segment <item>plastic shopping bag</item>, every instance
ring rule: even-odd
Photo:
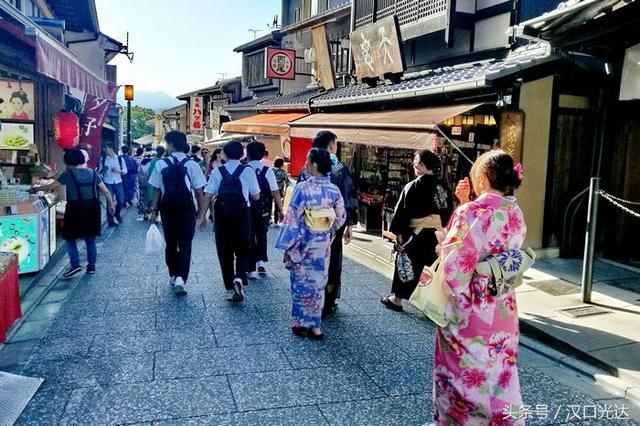
[[[145,254],[149,256],[162,255],[165,249],[166,245],[162,234],[156,225],[152,224],[149,229],[146,236],[145,247]]]

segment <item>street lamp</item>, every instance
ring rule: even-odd
[[[124,97],[127,102],[127,145],[130,149],[131,145],[131,102],[134,98],[134,85],[125,85]]]

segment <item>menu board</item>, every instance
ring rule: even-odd
[[[34,135],[34,125],[30,123],[11,123],[3,122],[0,131],[0,149],[11,150],[29,150],[31,145],[35,144]]]
[[[33,121],[35,117],[34,83],[28,81],[10,80],[4,80],[0,79],[0,119],[18,121]]]

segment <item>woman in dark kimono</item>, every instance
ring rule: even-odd
[[[403,282],[397,266],[395,271],[390,295],[382,298],[381,302],[388,308],[395,311],[403,311],[402,301],[409,298],[417,286],[418,280],[424,266],[429,266],[437,259],[436,248],[438,242],[436,231],[441,230],[447,223],[452,212],[452,201],[450,193],[433,173],[440,159],[428,149],[416,153],[413,164],[416,178],[405,186],[397,203],[390,226],[390,230],[396,237],[395,247],[398,252],[406,253],[411,261],[413,273],[413,279]]]
[[[106,198],[108,210],[113,213],[115,210],[111,194],[98,174],[92,169],[82,167],[86,160],[80,149],[73,149],[65,152],[64,161],[67,168],[59,177],[58,181],[66,187],[67,201],[62,232],[62,237],[66,241],[70,263],[70,268],[63,276],[63,278],[71,278],[82,272],[77,245],[77,239],[84,239],[86,244],[88,265],[86,273],[92,276],[96,271],[96,237],[101,234],[101,209],[98,192],[102,192]]]

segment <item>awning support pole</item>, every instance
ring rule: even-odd
[[[475,163],[461,150],[461,148],[456,145],[440,128],[437,124],[433,125],[435,131],[436,131],[457,150],[462,157],[467,160],[470,164],[471,164]]]

